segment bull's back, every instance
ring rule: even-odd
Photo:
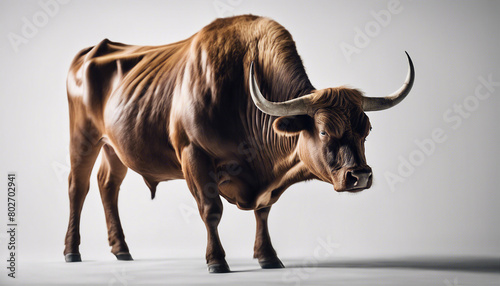
[[[110,94],[114,92],[123,75],[132,67],[134,63],[140,60],[141,55],[134,55],[134,53],[139,47],[110,41],[105,39],[95,46],[84,49],[77,54],[71,64],[67,80],[68,99],[71,101],[81,100],[92,117],[98,120],[102,120],[102,114],[106,101]]]
[[[104,141],[113,147],[121,160],[125,165],[141,174],[149,180],[158,181],[178,178],[182,178],[180,168],[168,137],[168,116],[170,107],[168,97],[169,90],[163,90],[162,86],[168,83],[159,81],[163,65],[159,62],[159,58],[164,57],[165,62],[174,53],[178,45],[158,47],[148,46],[134,46],[115,43],[105,39],[97,45],[83,50],[77,54],[70,67],[67,82],[68,98],[72,125],[87,122],[100,133]]]

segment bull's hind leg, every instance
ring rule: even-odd
[[[81,256],[79,252],[80,238],[80,217],[84,201],[89,189],[89,181],[92,169],[99,152],[102,145],[100,140],[101,134],[89,119],[83,118],[82,114],[72,110],[73,105],[70,103],[70,141],[70,154],[71,168],[68,180],[69,182],[69,190],[70,209],[68,229],[66,234],[64,255],[67,262],[77,262],[81,261]]]
[[[284,266],[278,257],[272,245],[268,229],[268,217],[271,207],[267,207],[255,211],[256,223],[257,227],[255,243],[254,250],[254,258],[257,258],[260,265],[263,269],[284,268]]]
[[[207,241],[206,260],[209,273],[225,273],[230,271],[229,267],[225,259],[225,253],[220,241],[217,228],[222,215],[223,207],[219,194],[218,186],[209,175],[214,170],[211,160],[203,151],[192,145],[182,150],[182,168],[189,188],[197,202],[200,214],[207,228]]]
[[[105,144],[103,147],[103,155],[100,168],[98,172],[98,183],[105,214],[108,231],[108,237],[109,245],[112,247],[111,252],[116,256],[118,260],[133,260],[126,243],[119,216],[118,207],[118,197],[120,186],[127,172],[127,168],[119,159],[111,146]]]

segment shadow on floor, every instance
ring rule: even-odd
[[[286,264],[286,268],[400,268],[409,269],[436,270],[461,271],[489,273],[500,273],[500,258],[469,257],[427,258],[429,257],[422,258],[418,257],[416,258],[375,259],[368,259],[364,260],[360,259],[353,259],[334,261],[323,261],[311,262],[306,260],[304,263],[290,263]]]

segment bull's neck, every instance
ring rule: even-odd
[[[270,134],[264,136],[265,140],[264,146],[266,146],[267,154],[270,154],[272,169],[269,174],[272,174],[272,180],[277,180],[281,182],[280,185],[289,185],[298,182],[313,179],[314,177],[308,170],[300,158],[299,153],[299,136],[286,136],[278,134],[271,128],[266,129]]]
[[[276,133],[273,127],[273,123],[278,117],[268,115],[258,110],[251,101],[251,106],[255,108],[253,113],[256,119],[256,123],[257,130],[262,130],[260,142],[265,149],[265,154],[270,155],[272,168],[271,172],[273,179],[282,177],[288,183],[293,183],[311,179],[313,178],[311,174],[307,169],[301,160],[299,154],[299,135],[291,136],[287,136]],[[273,97],[270,93],[269,100],[280,102],[296,98],[312,92],[314,88],[310,84],[306,76],[302,79],[301,84],[298,84],[296,89],[288,88],[290,93],[275,93]],[[265,161],[267,158],[261,158]]]
[[[281,150],[283,152],[281,157],[277,159],[274,163],[273,173],[275,178],[274,185],[275,190],[278,190],[278,192],[282,192],[286,190],[290,185],[300,182],[308,180],[314,179],[315,177],[309,170],[304,163],[300,158],[299,153],[299,136],[294,136],[293,138],[287,137],[281,139],[290,139],[295,144],[288,145],[289,149]]]

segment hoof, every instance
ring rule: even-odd
[[[281,261],[277,258],[272,260],[259,261],[259,263],[262,269],[272,269],[285,268],[285,267]]]
[[[65,255],[65,261],[68,262],[79,262],[83,261],[81,259],[81,255],[78,253],[69,253]]]
[[[117,259],[117,260],[124,261],[132,261],[133,259],[130,253],[126,252],[121,252],[117,254],[115,254],[115,255]]]
[[[219,263],[215,264],[211,264],[207,266],[208,268],[208,272],[211,273],[229,273],[230,271],[229,267],[227,263]]]

